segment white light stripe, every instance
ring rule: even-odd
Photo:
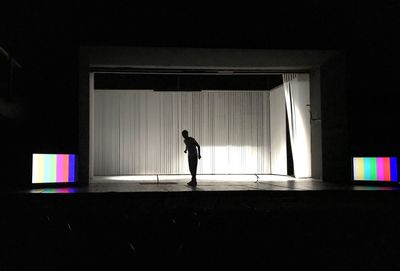
[[[199,183],[203,182],[201,181],[208,182],[256,182],[258,177],[258,181],[298,181],[300,180],[291,176],[262,174],[264,175],[246,174],[226,174],[228,175],[220,174],[215,175],[213,174],[207,174],[203,175],[201,174],[196,176]],[[136,182],[186,182],[190,180],[191,176],[189,175],[158,175],[158,180],[156,175],[126,175],[124,176],[94,176],[93,182],[113,182],[117,181]]]

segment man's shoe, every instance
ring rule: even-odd
[[[196,186],[197,184],[197,182],[192,180],[193,181],[188,182],[187,185],[192,186]]]

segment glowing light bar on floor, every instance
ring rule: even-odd
[[[76,172],[75,168],[76,164],[76,158],[74,154],[33,154],[32,165],[32,183],[68,183],[75,182],[76,176]]]
[[[304,179],[297,179],[293,177],[289,176],[281,175],[257,174],[198,174],[197,179],[200,183],[201,181],[208,182],[256,182],[258,176],[258,181],[280,181],[284,182],[291,181],[295,181],[310,180],[310,178]],[[111,181],[132,182],[144,182],[148,181],[164,183],[162,182],[183,182],[185,183],[191,180],[191,175],[187,174],[183,175],[179,174],[173,175],[171,174],[167,175],[135,175],[113,176],[93,176],[93,182],[101,183],[102,182],[107,183]]]
[[[119,181],[123,181],[121,182],[130,181],[136,181],[140,182],[145,181],[157,181],[157,176],[155,175],[124,175],[122,176],[95,176],[94,179],[96,182],[100,182]]]
[[[398,180],[397,171],[397,157],[353,157],[353,179],[357,181],[374,181],[395,182]]]

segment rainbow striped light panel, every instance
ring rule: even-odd
[[[397,157],[353,157],[353,175],[354,180],[359,181],[376,181],[395,182],[398,180],[397,173]]]
[[[66,183],[75,182],[75,154],[33,154],[32,173],[32,183]]]

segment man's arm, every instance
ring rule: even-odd
[[[199,145],[197,141],[195,141],[195,145],[197,146],[198,150],[198,158],[201,159],[200,145]]]

